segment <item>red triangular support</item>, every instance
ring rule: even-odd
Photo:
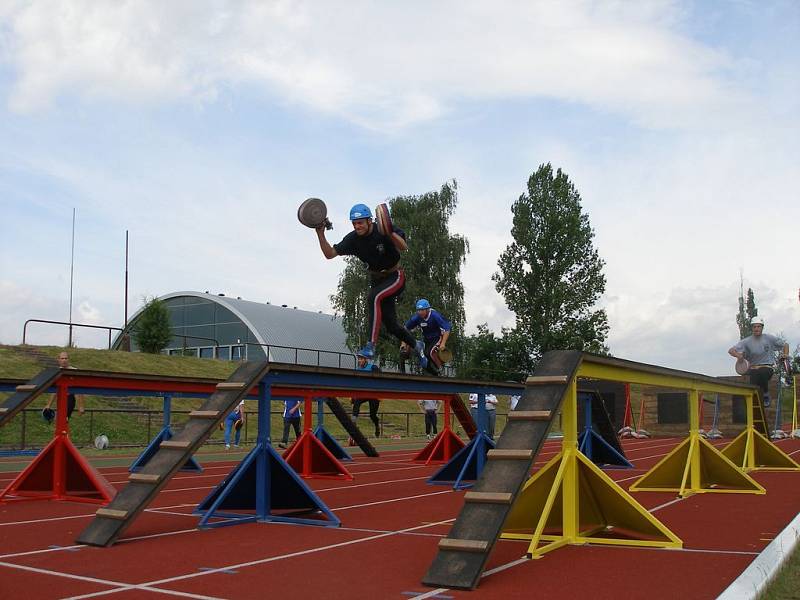
[[[449,462],[454,455],[466,445],[450,428],[444,429],[419,452],[412,460],[414,462],[421,462],[427,465],[432,463],[436,464]]]
[[[106,479],[84,458],[66,435],[57,435],[17,477],[0,494],[0,501],[10,501],[27,499],[60,500],[100,504],[104,505],[109,503],[117,492]]]
[[[348,471],[310,430],[306,430],[301,436],[283,455],[284,460],[303,478],[337,479],[354,480],[353,475]]]

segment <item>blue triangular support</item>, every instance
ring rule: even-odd
[[[353,459],[335,439],[324,427],[321,423],[316,428],[313,433],[316,438],[318,438],[337,460],[352,461]]]
[[[578,438],[578,450],[598,466],[611,466],[625,468],[633,468],[633,466],[622,453],[615,448],[594,429],[593,409],[592,407],[593,399],[601,400],[598,394],[592,392],[578,391],[578,399],[583,400],[584,420],[584,429]],[[608,435],[616,436],[609,420],[605,428]],[[604,416],[608,419],[607,415],[602,409],[600,419]]]
[[[485,432],[481,431],[472,438],[469,443],[458,451],[449,462],[444,465],[427,480],[427,484],[438,485],[450,485],[457,490],[471,487],[474,481],[478,479],[485,465],[487,452],[495,447],[495,443]]]
[[[609,444],[593,429],[590,427],[583,430],[578,439],[578,449],[582,453],[594,463],[599,466],[611,466],[625,468],[633,468],[633,464],[628,461],[626,457],[621,454]]]
[[[170,439],[174,436],[171,428],[168,424],[158,433],[144,450],[129,467],[129,472],[136,472],[143,468],[152,458],[158,451],[162,442]],[[189,456],[184,465],[180,470],[190,472],[202,472],[203,469],[193,456]]]
[[[269,444],[260,442],[251,451],[197,507],[193,513],[202,515],[198,528],[208,528],[239,524],[245,522],[276,522],[337,527],[342,523],[312,490]],[[304,518],[291,515],[312,514],[325,518]],[[210,519],[225,519],[211,524]],[[253,511],[245,513],[237,511]]]

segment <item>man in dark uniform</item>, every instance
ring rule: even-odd
[[[380,232],[373,221],[370,208],[363,204],[356,204],[351,208],[350,217],[354,230],[349,233],[337,244],[331,245],[325,237],[325,224],[316,228],[320,247],[327,260],[339,256],[352,255],[359,258],[369,270],[370,280],[370,287],[367,300],[368,304],[368,318],[367,343],[363,350],[368,352],[374,357],[381,322],[391,334],[412,347],[416,345],[414,337],[397,321],[396,300],[405,287],[405,275],[399,264],[401,252],[407,249],[405,232],[394,226],[391,234],[385,235]]]

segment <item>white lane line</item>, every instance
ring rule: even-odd
[[[0,561],[0,566],[40,574],[50,575],[60,577],[96,584],[117,587],[130,585],[126,583],[79,575],[59,572],[25,565],[21,565]]]
[[[522,557],[522,558],[503,564],[482,573],[481,578],[482,578],[531,561],[526,557]],[[435,597],[450,590],[449,588],[438,588],[410,598],[410,600],[422,600]]]
[[[147,591],[167,595],[184,597],[199,600],[226,600],[226,599],[218,597],[195,594],[190,593],[144,586],[134,586],[130,585],[125,587],[107,591],[99,592],[77,596],[70,596],[63,599],[66,600],[75,600],[112,594],[125,591],[134,590]]]
[[[437,495],[455,493],[451,488],[443,491],[429,493],[403,497],[367,503],[360,504],[341,507],[334,507],[329,510],[333,511],[341,511],[385,504],[420,498],[428,497]]]
[[[77,515],[73,515],[21,521],[17,521],[4,523],[0,523],[0,527],[5,526],[22,525],[44,523],[48,522],[68,520],[93,517],[96,513],[92,513]],[[149,512],[155,510],[161,510],[177,508],[192,507],[196,506],[196,503],[186,503],[175,505],[151,508],[144,511]]]
[[[133,589],[150,591],[150,592],[168,595],[174,595],[201,600],[225,600],[220,598],[183,592],[168,590],[163,590],[155,587],[145,586],[140,586],[96,578],[77,575],[50,570],[4,562],[0,562],[0,567],[5,567],[11,569],[35,573],[41,575],[46,575],[74,580],[107,586],[116,587],[112,590],[105,590],[82,596],[72,596],[68,598],[82,598],[119,592]]]
[[[429,478],[429,476],[423,476],[421,477],[417,477],[401,479],[390,480],[352,485],[318,489],[319,490],[313,490],[317,493],[332,491],[349,490],[355,488],[376,486],[397,483],[411,482],[414,481],[425,480]]]

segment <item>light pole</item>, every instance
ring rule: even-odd
[[[70,274],[69,308],[69,326],[68,347],[73,347],[73,330],[72,317],[73,295],[74,256],[75,234],[75,229],[76,209],[73,207],[72,224],[71,257]]]

